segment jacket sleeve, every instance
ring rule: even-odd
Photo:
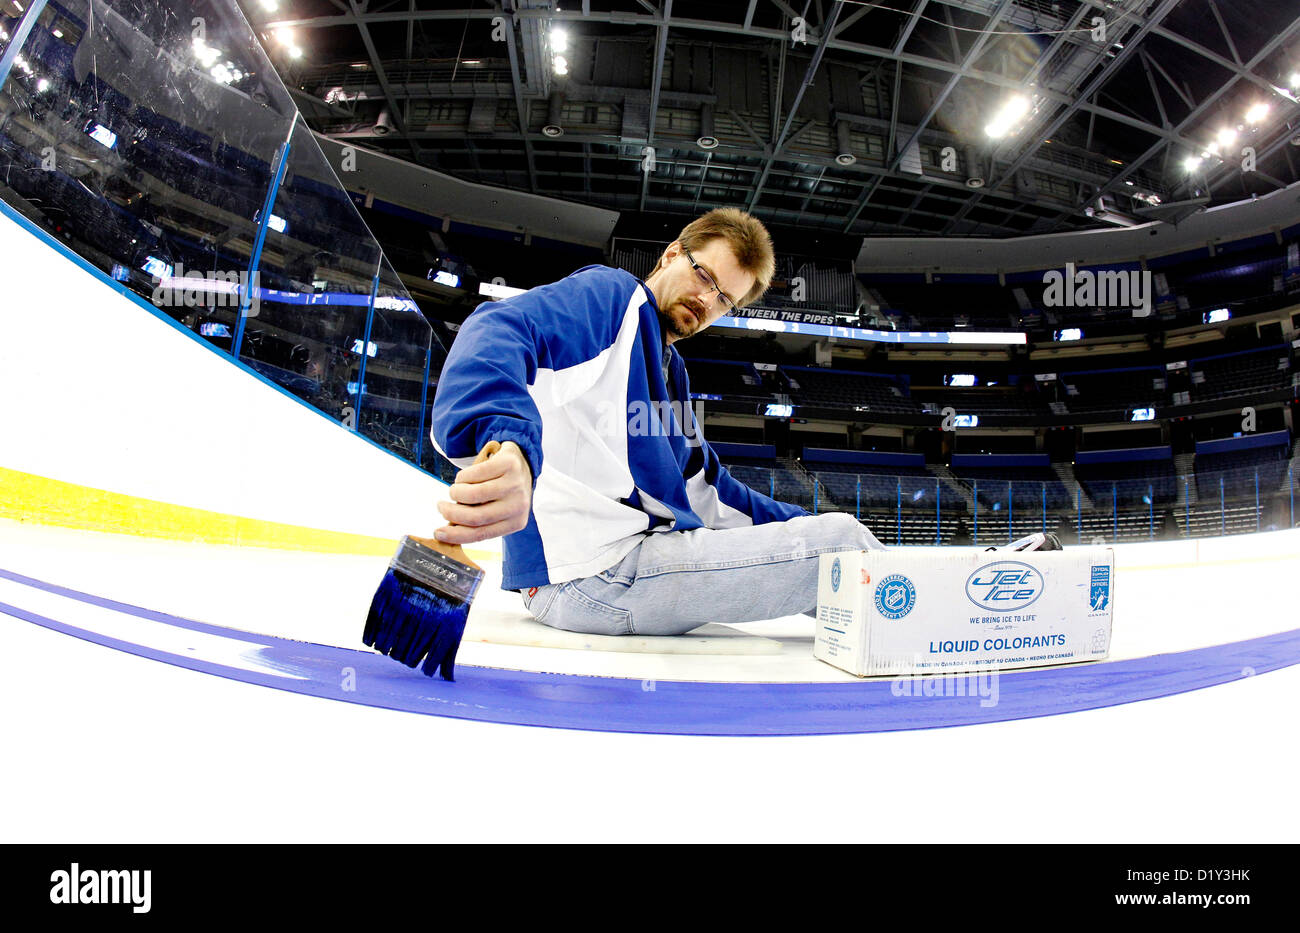
[[[458,332],[443,367],[434,399],[431,434],[434,445],[449,461],[462,468],[471,465],[478,452],[491,440],[516,442],[527,458],[534,484],[542,468],[541,417],[528,390],[536,375],[539,354],[538,341],[521,302],[506,301],[485,303],[472,313]]]

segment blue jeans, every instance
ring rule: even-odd
[[[735,623],[761,620],[816,611],[819,555],[830,552],[884,548],[869,530],[848,513],[828,513],[761,525],[719,530],[706,529],[650,534],[616,566],[590,577],[523,591],[524,604],[536,619],[555,628],[591,634],[678,635],[710,622]]]

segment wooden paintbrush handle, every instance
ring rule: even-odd
[[[466,555],[461,545],[444,543],[432,538],[424,538],[412,535],[411,538],[423,545],[461,563],[480,569],[480,567]],[[481,463],[497,453],[501,449],[501,445],[498,441],[492,440],[487,443],[475,458],[474,465]]]

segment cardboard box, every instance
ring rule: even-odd
[[[860,676],[981,671],[1054,665],[1107,658],[1110,645],[1114,598],[1114,557],[1112,548],[1091,547],[1042,552],[989,552],[961,549],[926,551],[850,551],[820,556],[815,657]]]

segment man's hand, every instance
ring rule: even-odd
[[[501,536],[521,530],[526,526],[531,504],[532,475],[526,458],[516,443],[506,441],[498,452],[485,461],[459,471],[449,491],[452,502],[440,501],[437,505],[442,516],[453,524],[437,529],[433,535],[436,540],[451,544],[466,544]]]

